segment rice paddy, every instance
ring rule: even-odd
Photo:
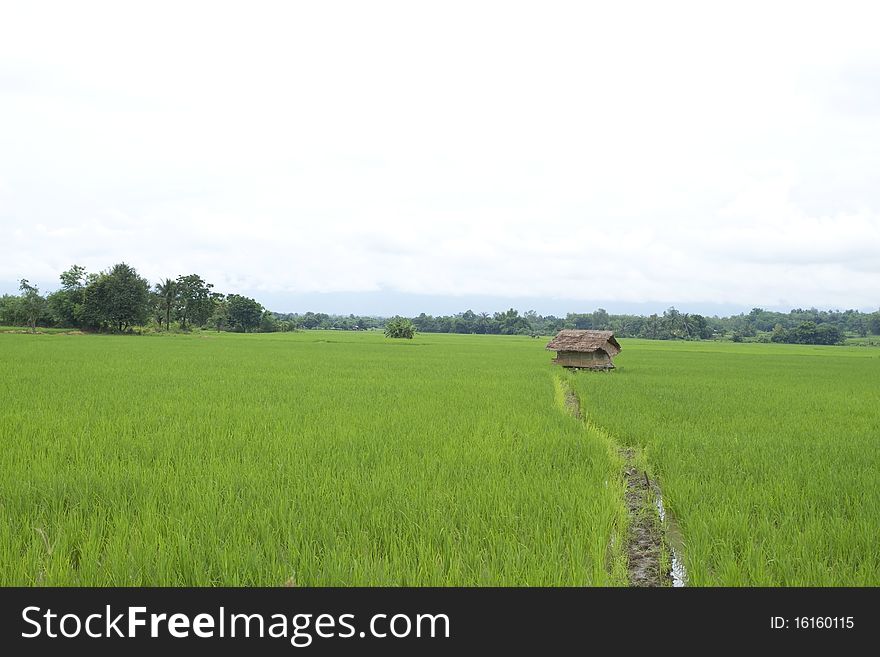
[[[684,545],[683,556],[690,585],[824,586],[880,584],[880,391],[880,351],[871,348],[717,343],[679,343],[626,340],[615,371],[607,376],[580,373],[571,377],[591,422],[607,430],[619,443],[643,448],[647,468],[661,482],[665,507],[676,519]]]
[[[664,504],[681,532],[689,585],[880,585],[880,452],[880,351],[867,347],[801,347],[782,345],[624,341],[613,373],[565,372],[552,365],[543,340],[501,336],[419,335],[413,340],[390,340],[378,333],[308,331],[299,333],[132,336],[0,334],[0,585],[60,585],[627,585],[625,466],[618,447],[631,447],[663,490]],[[578,393],[587,424],[565,412],[559,381]]]
[[[616,456],[602,440],[588,440],[580,424],[558,410],[546,355],[535,340],[423,335],[413,340],[393,341],[377,333],[306,332],[262,335],[210,334],[186,336],[0,335],[0,437],[0,585],[600,585],[625,583],[625,564],[620,542],[611,539],[624,522]]]

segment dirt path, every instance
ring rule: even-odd
[[[635,454],[632,449],[626,448],[619,451],[625,461],[626,503],[630,518],[627,546],[629,586],[640,587],[668,586],[671,582],[670,573],[662,573],[663,535],[661,523],[655,504],[656,495],[655,484],[649,480],[646,473],[635,466]]]
[[[580,408],[580,403],[576,394],[569,388],[567,388],[565,394],[565,405],[568,412],[574,417],[579,420],[583,420]]]
[[[624,461],[624,476],[626,485],[625,500],[629,516],[629,526],[626,546],[628,566],[628,579],[631,587],[671,586],[673,582],[672,572],[668,566],[663,566],[664,554],[668,556],[671,552],[666,544],[662,520],[658,511],[663,506],[657,502],[662,499],[659,486],[648,478],[647,473],[636,465],[636,452],[631,448],[619,448],[619,453]],[[577,419],[586,422],[582,414],[580,400],[565,380],[558,379],[563,391],[565,411]]]

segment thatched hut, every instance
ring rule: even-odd
[[[547,344],[546,349],[557,351],[557,357],[553,360],[556,364],[566,367],[604,370],[614,368],[612,357],[618,354],[621,348],[611,331],[565,329],[560,331],[553,340]]]

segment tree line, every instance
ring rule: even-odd
[[[433,316],[422,313],[413,318],[343,315],[310,312],[300,313],[273,313],[251,298],[235,294],[220,294],[196,273],[165,279],[153,286],[132,267],[122,262],[101,273],[89,273],[77,264],[60,275],[61,288],[44,297],[26,280],[20,281],[20,294],[0,296],[0,325],[80,328],[86,330],[124,332],[144,329],[162,331],[204,328],[220,331],[261,332],[314,329],[399,331],[405,318],[416,332],[429,333],[495,334],[506,335],[553,335],[562,328],[612,330],[617,336],[664,340],[698,340],[717,339],[808,344],[838,344],[848,335],[863,336],[880,335],[880,312],[795,309],[785,313],[756,308],[747,313],[722,317],[683,312],[673,307],[652,315],[612,314],[601,308],[589,313],[568,313],[564,317],[537,314],[533,309],[522,313],[513,308],[494,313],[466,311],[450,315]]]
[[[3,295],[0,299],[0,325],[27,326],[34,332],[37,326],[66,328],[124,333],[146,328],[162,331],[210,328],[219,331],[251,332],[280,330],[284,328],[271,313],[255,300],[238,294],[221,294],[197,274],[182,275],[175,278],[167,278],[153,286],[132,267],[123,261],[102,272],[90,273],[81,265],[74,265],[60,275],[61,288],[44,296],[26,278],[20,281],[20,295]]]
[[[880,312],[864,313],[855,310],[829,311],[795,309],[785,313],[755,308],[748,313],[722,317],[683,312],[671,306],[661,314],[642,315],[628,314],[611,314],[601,308],[591,313],[568,313],[564,318],[551,315],[542,316],[531,310],[521,314],[514,309],[492,314],[469,311],[449,316],[434,317],[422,314],[412,320],[419,332],[477,333],[533,335],[551,335],[562,329],[580,329],[611,330],[619,337],[665,340],[689,340],[730,339],[737,342],[750,341],[814,344],[838,344],[848,335],[861,336],[880,335]]]
[[[611,314],[602,308],[590,313],[569,313],[562,317],[551,315],[542,316],[532,310],[522,313],[512,308],[502,312],[488,313],[469,310],[451,315],[434,316],[423,313],[409,319],[416,331],[426,333],[494,334],[544,336],[554,334],[562,329],[584,329],[611,330],[620,337],[666,340],[689,340],[730,339],[737,342],[747,341],[782,342],[809,344],[837,344],[847,335],[863,336],[880,335],[880,312],[864,313],[855,310],[829,311],[795,309],[785,313],[755,308],[748,313],[722,317],[682,312],[672,306],[661,314],[642,315],[626,314]],[[358,330],[385,329],[390,319],[373,316],[339,315],[308,312],[283,314],[275,313],[278,319],[287,322],[297,329]]]

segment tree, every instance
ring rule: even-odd
[[[386,323],[385,333],[386,337],[392,338],[411,339],[415,336],[416,330],[411,320],[399,316],[395,316]]]
[[[517,310],[511,308],[504,312],[495,313],[494,319],[498,326],[499,332],[506,335],[513,335],[521,333],[528,333],[530,327],[527,321],[524,317],[520,316]]]
[[[260,322],[260,332],[275,332],[279,330],[278,322],[276,320],[273,313],[267,310],[264,310]]]
[[[79,265],[74,265],[68,270],[63,272],[60,276],[62,288],[50,294],[47,299],[50,312],[53,321],[57,326],[74,327],[79,325],[87,280],[86,269]]]
[[[228,320],[234,330],[242,332],[248,332],[259,327],[264,308],[259,303],[250,298],[235,294],[231,294],[226,297]]]
[[[870,332],[874,335],[880,335],[880,311],[873,313],[870,317],[869,324],[869,328]]]
[[[20,311],[32,333],[36,333],[36,326],[37,322],[44,310],[46,305],[46,300],[40,295],[37,287],[30,285],[28,279],[21,279],[19,288],[21,292],[21,302]]]
[[[433,332],[434,328],[434,318],[422,312],[420,315],[412,320],[415,328],[421,332]]]
[[[593,329],[593,314],[568,313],[566,317],[566,327],[582,330]]]
[[[22,311],[22,301],[21,297],[12,295],[4,294],[0,299],[0,325],[9,326],[16,326],[25,323]]]
[[[842,331],[831,324],[823,323],[817,326],[814,340],[814,344],[831,345],[842,343],[844,336]]]
[[[817,324],[811,321],[807,321],[790,330],[786,330],[781,324],[777,324],[774,328],[770,338],[771,342],[777,342],[819,345],[830,345],[842,343],[845,334],[836,326],[826,323]]]
[[[486,312],[480,312],[476,321],[476,331],[480,334],[491,334],[497,332],[497,327],[493,318]]]
[[[197,274],[178,277],[176,287],[178,306],[178,313],[181,320],[181,329],[186,330],[187,326],[187,320],[191,319],[192,323],[198,326],[204,325],[213,312],[213,301],[211,292],[212,284],[208,284]]]
[[[148,303],[149,311],[149,316],[158,326],[160,330],[161,330],[165,320],[165,315],[161,296],[154,289],[149,292],[149,299]]]
[[[592,314],[592,328],[597,329],[605,329],[609,328],[610,318],[608,313],[604,308],[599,308]]]
[[[784,343],[789,341],[788,333],[781,323],[777,323],[774,327],[770,338],[771,342],[778,343]]]
[[[74,264],[70,269],[63,272],[60,276],[62,287],[67,290],[78,289],[82,288],[84,286],[86,279],[86,269],[82,266]]]
[[[669,307],[663,314],[661,322],[661,339],[670,339],[683,338],[687,337],[685,320],[680,312],[674,307]]]
[[[54,325],[62,327],[75,327],[77,323],[78,307],[81,312],[81,301],[78,305],[65,290],[61,289],[48,294],[46,298],[48,310]]]
[[[456,333],[461,333],[470,334],[476,332],[478,317],[471,309],[459,314],[453,318],[451,330]]]
[[[83,308],[83,319],[89,325],[96,328],[107,328],[121,332],[133,326],[146,323],[149,310],[149,282],[137,274],[136,270],[125,263],[120,263],[95,278],[86,287]]]
[[[302,318],[302,326],[306,329],[312,329],[316,328],[319,322],[314,313],[308,310]]]
[[[225,330],[229,322],[229,305],[224,295],[217,293],[212,293],[214,308],[212,315],[208,320],[208,325],[218,331]]]
[[[793,342],[800,344],[816,344],[817,327],[816,323],[812,321],[808,321],[802,323],[796,328],[790,334],[793,339]]]
[[[175,308],[177,297],[177,282],[167,277],[165,280],[157,284],[155,288],[159,299],[160,306],[164,315],[165,323],[165,331],[170,330],[170,322],[172,310]]]
[[[705,317],[699,314],[688,315],[688,322],[691,327],[691,334],[693,338],[704,339],[708,339],[712,337],[712,332]]]

